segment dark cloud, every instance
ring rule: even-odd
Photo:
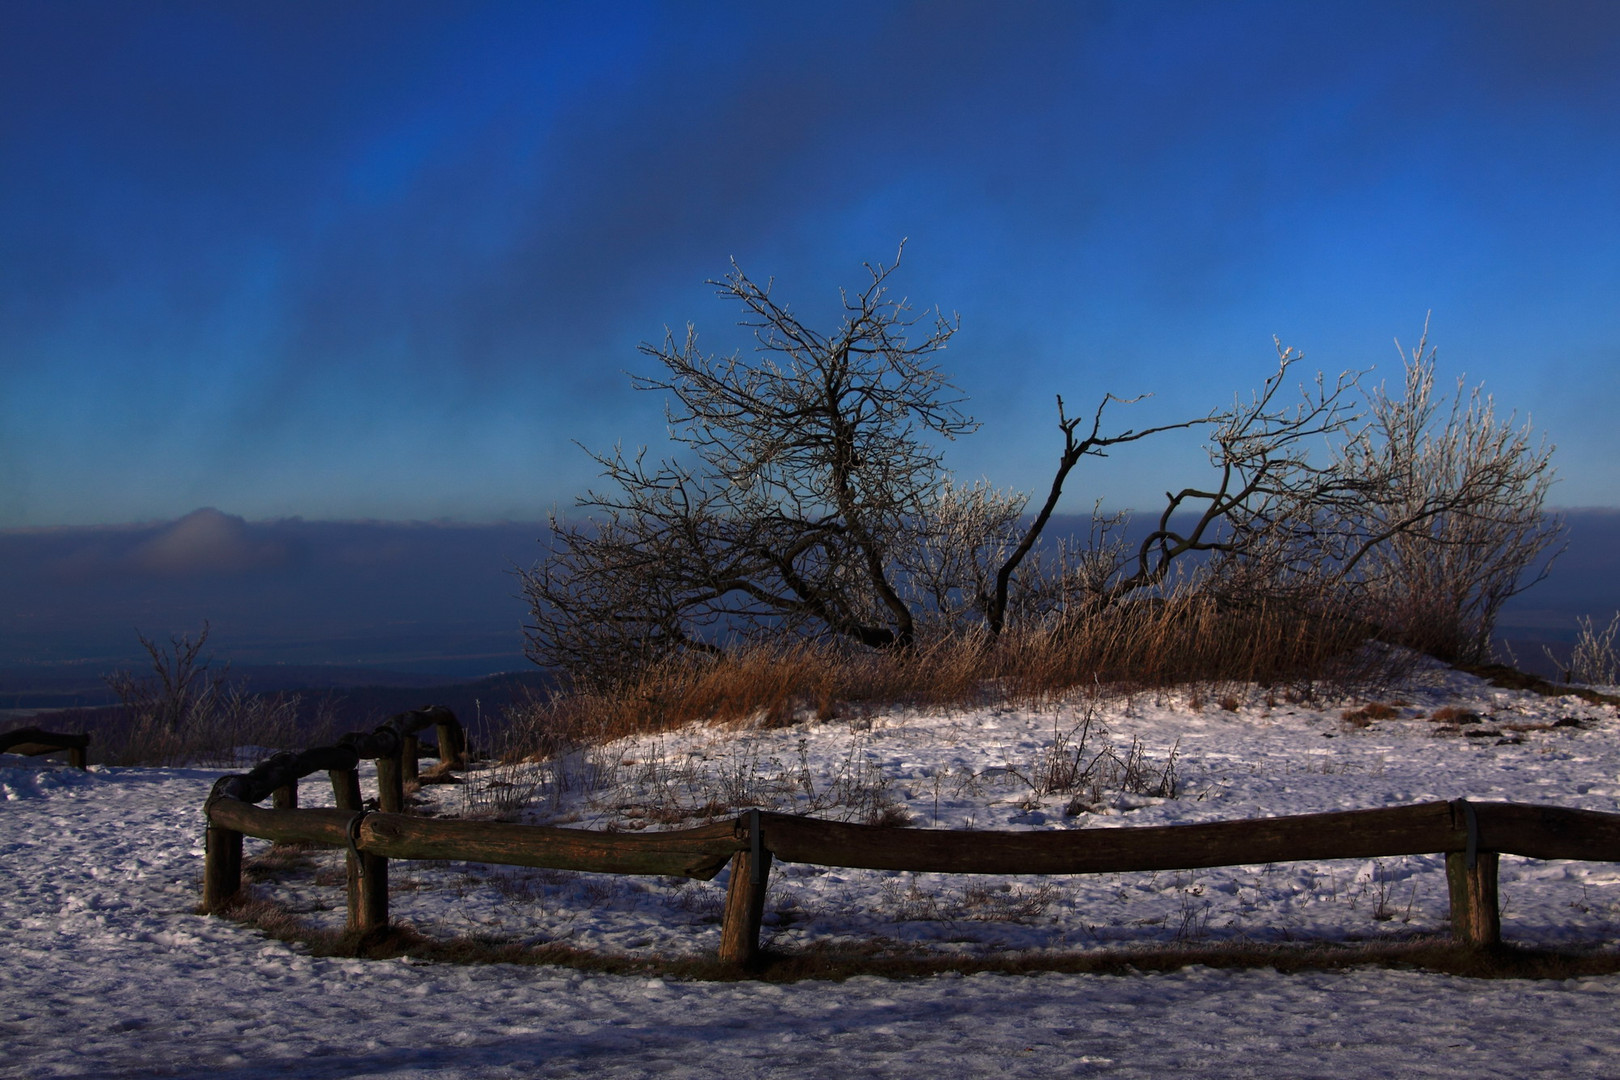
[[[1600,188],[1617,124],[1614,5],[960,2],[580,6],[426,2],[130,3],[0,4],[0,368],[38,416],[59,402],[89,437],[56,444],[89,456],[162,411],[172,418],[104,487],[144,485],[162,499],[118,515],[169,513],[251,487],[263,512],[345,513],[345,498],[379,514],[485,513],[566,497],[579,473],[568,440],[656,439],[655,405],[625,403],[636,343],[693,319],[716,352],[738,344],[734,316],[702,286],[734,256],[820,322],[863,259],[884,259],[909,234],[906,292],[965,315],[949,363],[1014,431],[1056,391],[1211,389],[1209,361],[1162,358],[1213,327],[1260,345],[1315,313],[1386,303],[1386,289],[1420,313],[1454,287],[1483,310],[1508,266],[1553,294],[1612,268],[1613,201]],[[6,476],[46,512],[7,499],[12,520],[64,520],[56,449],[5,430]],[[147,565],[265,569],[217,524],[149,551]],[[450,462],[408,507],[383,506],[439,461]],[[499,491],[489,457],[528,458]],[[453,470],[481,471],[446,496]],[[1567,121],[1574,135],[1537,142]]]
[[[723,29],[733,47],[716,56],[713,23],[670,11],[650,29],[658,46],[603,83],[600,94],[549,117],[519,108],[445,140],[444,155],[424,164],[398,203],[347,222],[327,237],[296,300],[298,335],[287,351],[294,364],[315,365],[373,348],[379,329],[405,343],[393,354],[405,365],[441,366],[449,356],[464,375],[478,380],[543,367],[573,393],[623,389],[617,371],[634,357],[617,351],[604,372],[579,362],[690,317],[724,326],[730,313],[680,309],[673,321],[660,297],[694,294],[703,278],[722,276],[728,259],[791,243],[801,223],[827,204],[857,205],[892,187],[947,177],[962,154],[985,158],[1004,118],[977,100],[990,82],[1009,86],[1056,77],[1074,57],[1087,10],[1077,5],[835,6],[777,21],[740,16]],[[836,272],[888,254],[906,223],[902,214],[875,250],[841,252]],[[493,202],[503,207],[498,221],[487,214]],[[756,272],[790,272],[779,264]]]
[[[1509,0],[1476,0],[1458,5],[1463,17],[1455,20],[1455,40],[1480,70],[1479,89],[1501,100],[1522,104],[1528,96],[1535,105],[1555,99],[1562,110],[1579,109],[1611,128],[1620,121],[1615,112],[1615,91],[1620,88],[1620,6],[1608,0],[1564,0],[1548,5]]]

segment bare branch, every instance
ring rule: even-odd
[[[551,553],[521,579],[534,616],[529,632],[531,656],[576,672],[630,668],[658,655],[711,645],[720,636],[800,628],[876,647],[909,645],[916,633],[915,600],[900,567],[920,538],[943,471],[938,441],[970,433],[978,424],[960,410],[961,397],[934,361],[958,326],[938,312],[913,318],[907,302],[888,293],[895,266],[867,265],[869,281],[860,293],[844,293],[841,324],[827,335],[811,329],[734,263],[730,275],[714,284],[720,296],[739,305],[758,345],[753,357],[709,355],[700,349],[695,328],[641,349],[658,362],[658,374],[634,377],[633,386],[666,395],[666,416],[681,457],[652,464],[643,453],[627,459],[621,450],[595,455],[606,484],[579,501],[594,520],[581,529],[554,525]]]
[[[1130,429],[1113,436],[1101,436],[1103,413],[1109,403],[1130,404],[1142,400],[1146,395],[1124,400],[1108,393],[1099,404],[1093,415],[1089,434],[1077,440],[1075,434],[1081,419],[1067,417],[1061,395],[1057,397],[1059,428],[1064,438],[1064,447],[1045,501],[1019,542],[997,570],[994,591],[987,599],[985,611],[986,627],[993,638],[1003,631],[1013,576],[1034,547],[1049,521],[1061,496],[1064,483],[1075,465],[1086,455],[1104,457],[1110,447],[1137,441],[1162,432],[1185,429],[1215,420],[1213,414],[1196,419],[1152,427],[1139,431]]]

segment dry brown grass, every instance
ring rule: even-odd
[[[1313,699],[1324,686],[1346,691],[1379,685],[1393,675],[1382,659],[1360,650],[1368,635],[1365,625],[1343,617],[1301,615],[1260,605],[1241,609],[1222,608],[1193,595],[1122,606],[1075,626],[1059,625],[1008,633],[991,645],[979,638],[944,636],[902,652],[857,652],[834,643],[794,640],[743,646],[723,656],[690,655],[660,663],[610,691],[580,690],[520,706],[512,716],[518,735],[510,743],[520,755],[546,759],[562,748],[681,727],[696,722],[779,725],[852,716],[876,707],[963,708],[996,702],[1041,709],[1099,685],[1131,690],[1193,684],[1198,695],[1234,709],[1240,700],[1234,688],[1248,683],[1280,688],[1289,700]]]
[[[1352,727],[1364,728],[1379,720],[1392,719],[1400,715],[1398,708],[1390,704],[1379,702],[1372,702],[1360,707],[1342,712],[1341,719]]]
[[[1447,705],[1436,710],[1430,715],[1430,720],[1439,724],[1461,725],[1466,724],[1478,724],[1482,722],[1481,718],[1476,713],[1454,705]]]

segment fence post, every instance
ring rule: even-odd
[[[759,956],[759,938],[772,855],[764,845],[759,812],[756,808],[739,820],[749,834],[750,846],[737,852],[731,859],[729,884],[723,917],[719,958],[722,962],[751,967],[757,964]]]
[[[376,890],[364,889],[367,875],[373,868],[365,861],[377,859],[351,850],[346,855],[347,926],[352,930],[370,929],[377,922],[371,917],[376,915]],[[339,769],[329,771],[337,809],[358,813],[363,809],[357,769]],[[383,878],[381,923],[386,923],[386,860],[376,860],[384,863],[381,873]]]
[[[1464,828],[1466,835],[1465,850],[1446,852],[1452,935],[1455,941],[1477,949],[1500,945],[1500,920],[1498,898],[1498,852],[1479,851],[1480,831],[1477,808],[1464,798],[1451,802],[1452,824]]]
[[[401,780],[406,783],[414,782],[419,780],[419,762],[420,745],[419,738],[415,733],[405,735],[403,739],[402,763]]]
[[[298,782],[295,778],[287,784],[274,790],[272,794],[272,808],[277,810],[292,809],[298,809]]]
[[[346,858],[346,898],[347,930],[363,933],[387,927],[388,919],[388,858],[359,850],[359,827],[368,812],[360,809],[350,823],[348,836],[349,848]]]
[[[1490,947],[1500,944],[1500,918],[1498,900],[1498,852],[1447,852],[1446,865],[1450,897],[1451,926],[1453,939],[1462,944],[1474,947]]]
[[[205,858],[202,905],[207,913],[217,913],[240,892],[243,839],[242,833],[210,824],[205,829]]]
[[[378,786],[378,805],[380,810],[387,813],[404,813],[404,797],[402,763],[402,756],[397,752],[395,755],[376,759]]]
[[[465,740],[459,725],[448,721],[435,722],[436,735],[438,742],[439,761],[441,770],[466,769],[465,754]]]
[[[336,809],[354,811],[360,811],[362,804],[357,769],[336,769],[328,771],[333,788]]]
[[[349,894],[349,927],[363,933],[384,928],[388,923],[388,859],[362,851],[360,858],[362,872],[355,882],[357,888]]]

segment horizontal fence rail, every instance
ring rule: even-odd
[[[1433,853],[1466,847],[1467,829],[1453,803],[1437,802],[1378,809],[1198,824],[1035,832],[902,830],[761,812],[766,847],[782,861],[871,869],[983,874],[1071,874],[1179,870],[1248,864],[1338,858],[1360,858]]]
[[[62,751],[67,751],[71,765],[81,770],[87,770],[88,734],[69,734],[48,732],[34,727],[11,730],[0,735],[0,753],[8,752],[29,756],[37,756]]]
[[[688,877],[706,881],[716,876],[738,849],[737,825],[731,820],[677,832],[621,833],[514,824],[445,820],[390,813],[328,809],[272,810],[224,798],[210,805],[210,823],[244,834],[283,843],[302,842],[346,847],[351,839],[360,851],[390,859],[481,862],[617,874]]]
[[[222,911],[241,891],[241,837],[348,847],[350,928],[364,932],[387,926],[387,861],[393,859],[487,862],[605,873],[680,876],[709,881],[729,862],[731,869],[720,944],[721,959],[747,965],[757,960],[765,896],[772,861],[912,872],[1041,875],[1163,871],[1315,860],[1443,854],[1446,860],[1453,937],[1464,944],[1485,947],[1500,943],[1496,864],[1501,853],[1548,859],[1620,862],[1620,814],[1537,805],[1459,800],[1363,810],[1165,826],[1054,831],[924,830],[853,824],[755,810],[706,826],[670,832],[617,833],[543,826],[444,820],[407,815],[398,790],[405,728],[455,723],[448,710],[437,707],[398,716],[371,736],[348,737],[336,747],[275,756],[248,774],[222,777],[205,806],[209,824],[204,886],[204,908]],[[331,773],[338,809],[296,809],[296,780],[324,768]],[[379,810],[361,806],[354,764],[377,750]],[[441,726],[440,745],[461,760],[458,724],[453,735]],[[276,810],[251,805],[274,795]]]

